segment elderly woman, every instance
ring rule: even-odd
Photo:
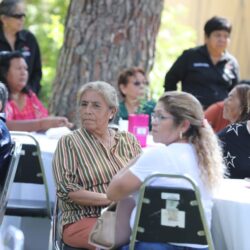
[[[40,52],[39,46],[35,37],[30,31],[24,29],[25,15],[26,17],[25,11],[24,0],[4,0],[0,2],[0,51],[13,51],[17,50],[21,52],[25,59],[28,66],[29,77],[28,82],[29,86],[37,95],[41,87],[40,83],[42,76],[42,70]]]
[[[249,156],[250,146],[250,85],[244,84],[239,84],[230,92],[228,98],[224,102],[223,117],[228,120],[229,120],[231,124],[218,133],[218,135],[222,143],[224,154],[224,159],[229,171],[230,178],[241,178],[250,177],[250,160]]]
[[[88,236],[100,213],[101,209],[106,206],[111,202],[106,195],[106,190],[113,175],[126,165],[133,159],[141,153],[141,149],[136,139],[132,134],[125,132],[118,132],[108,127],[109,123],[114,117],[118,109],[118,99],[116,91],[110,84],[98,81],[88,83],[82,86],[78,92],[77,101],[79,108],[79,114],[81,122],[81,128],[68,135],[61,138],[58,143],[53,162],[53,166],[54,174],[57,186],[57,196],[59,197],[60,205],[62,211],[63,241],[67,244],[74,247],[82,247],[90,249],[95,249],[88,244]]]
[[[124,120],[128,120],[129,114],[148,114],[150,118],[152,113],[155,106],[155,102],[151,100],[147,100],[147,94],[148,82],[146,78],[146,75],[143,69],[135,67],[123,70],[118,77],[118,88],[123,98],[119,105],[119,117]]]
[[[28,76],[28,72],[27,65],[21,53],[17,51],[12,52],[0,53],[0,79],[6,86],[8,90],[9,98],[5,109],[6,115],[7,125],[10,130],[33,131],[44,131],[50,128],[55,127],[59,127],[63,126],[70,127],[73,125],[64,117],[56,117],[48,116],[48,112],[36,95],[27,85]]]
[[[223,160],[220,148],[216,137],[210,125],[205,121],[202,107],[198,100],[190,94],[183,92],[171,91],[164,94],[159,100],[155,108],[155,112],[152,116],[152,131],[154,142],[164,143],[147,151],[130,167],[124,169],[114,176],[107,190],[107,197],[111,200],[118,201],[131,194],[137,195],[140,187],[145,178],[153,173],[180,174],[187,174],[193,178],[199,186],[206,217],[209,225],[211,224],[212,191],[223,178],[224,170]],[[138,242],[135,249],[179,250],[184,249],[188,250],[195,249],[208,249],[203,245],[182,244],[184,246],[177,245],[173,242],[167,244]],[[159,185],[161,180],[157,179],[150,185]],[[131,225],[133,225],[135,209],[131,217]]]

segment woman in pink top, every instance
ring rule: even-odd
[[[6,105],[5,109],[7,121],[7,126],[12,130],[35,131],[43,131],[53,127],[57,127],[64,126],[70,127],[73,125],[68,122],[67,118],[63,117],[54,117],[48,116],[48,112],[36,95],[33,91],[29,90],[27,86],[28,74],[27,65],[24,58],[20,52],[14,51],[16,52],[0,52],[0,79],[6,86],[9,92],[9,99]]]

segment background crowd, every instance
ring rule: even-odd
[[[122,96],[120,101],[115,87],[108,83],[100,81],[86,83],[78,90],[76,110],[82,125],[71,133],[60,138],[54,155],[53,168],[60,208],[62,212],[62,229],[63,241],[70,246],[94,249],[88,242],[89,233],[104,207],[129,195],[134,194],[135,201],[142,182],[155,171],[176,174],[187,173],[198,182],[209,225],[211,220],[212,192],[226,175],[231,178],[241,178],[250,177],[250,160],[249,156],[250,140],[250,85],[240,83],[239,66],[236,59],[227,50],[232,29],[231,23],[224,17],[213,17],[204,24],[204,44],[184,51],[166,74],[164,85],[165,92],[157,102],[149,98],[147,94],[148,82],[146,73],[139,66],[123,69],[117,77],[117,88]],[[24,29],[25,8],[21,0],[9,0],[0,2],[0,82],[0,109],[1,163],[9,149],[10,136],[7,127],[12,130],[44,132],[50,128],[59,127],[71,128],[75,126],[65,117],[54,116],[50,114],[38,97],[41,86],[42,69],[39,46],[33,34]],[[127,120],[131,113],[148,114],[150,118],[149,126],[152,131],[154,141],[162,144],[143,154],[140,145],[133,134],[111,128],[110,123],[118,117]],[[181,249],[173,243],[152,245],[139,242],[135,249],[149,249],[153,247],[160,249]],[[207,246],[184,244],[185,249],[206,249]],[[181,91],[177,90],[177,82],[181,82]],[[131,225],[133,225],[134,211],[131,216]]]

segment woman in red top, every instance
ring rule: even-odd
[[[34,92],[27,87],[28,74],[27,65],[24,58],[20,52],[14,51],[16,52],[0,52],[0,80],[5,83],[7,88],[9,92],[9,99],[6,105],[5,112],[6,110],[7,126],[12,130],[35,131],[43,131],[53,127],[57,127],[64,126],[70,127],[73,125],[68,122],[67,118],[63,117],[52,117],[48,116],[48,111],[43,105]]]

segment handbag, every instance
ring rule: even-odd
[[[104,249],[114,249],[126,244],[129,242],[131,232],[130,225],[130,216],[132,211],[135,206],[135,200],[131,197],[127,197],[117,203],[113,203],[103,210],[100,217],[98,218],[96,223],[93,228],[89,236],[89,243],[97,247]]]

